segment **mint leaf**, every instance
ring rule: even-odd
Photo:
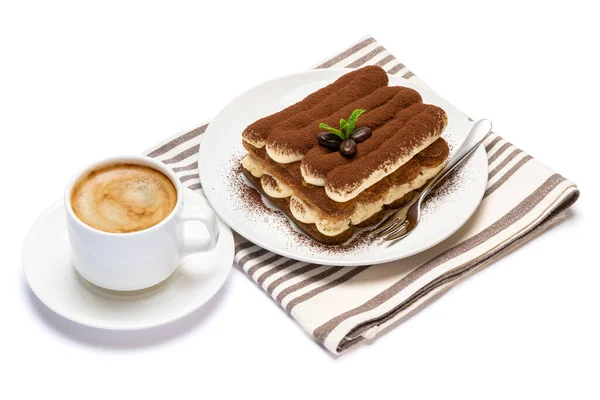
[[[347,140],[354,129],[355,129],[359,116],[367,111],[363,109],[355,109],[352,113],[348,120],[341,118],[339,122],[340,129],[333,128],[327,124],[323,123],[319,123],[319,128],[325,129],[339,137],[342,141]]]
[[[340,119],[340,130],[345,137],[349,136],[348,135],[347,128],[346,130],[347,124],[347,122],[344,118]]]
[[[357,109],[352,112],[352,113],[348,120],[346,127],[348,132],[348,135],[355,129],[358,118],[367,110],[361,109]]]
[[[343,140],[345,140],[345,136],[341,131],[330,126],[324,123],[320,123],[319,126],[319,128],[325,129],[330,132],[336,135],[342,139]]]

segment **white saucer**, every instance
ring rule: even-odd
[[[215,295],[225,282],[233,263],[234,251],[234,242],[232,233],[229,227],[219,220],[220,235],[215,249],[207,253],[195,254],[183,259],[181,264],[172,276],[165,281],[151,288],[133,292],[118,292],[102,289],[82,279],[70,263],[70,246],[66,228],[63,202],[59,201],[46,210],[32,225],[26,237],[23,252],[23,267],[26,279],[32,290],[42,303],[61,316],[84,325],[99,328],[119,330],[127,330],[147,328],[164,324],[183,317],[200,307]],[[186,203],[199,203],[208,204],[202,196],[188,189],[184,189],[184,199]]]

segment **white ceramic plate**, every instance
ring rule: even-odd
[[[81,277],[72,266],[70,260],[70,246],[67,232],[63,202],[59,201],[46,210],[32,225],[27,235],[23,250],[23,267],[26,279],[34,294],[49,308],[61,316],[84,325],[103,329],[124,330],[140,329],[161,325],[185,316],[200,307],[216,294],[225,282],[233,263],[234,247],[232,232],[222,221],[218,221],[220,234],[216,247],[210,252],[192,255],[183,259],[177,270],[165,281],[149,289],[130,292],[121,292],[106,290],[93,285]],[[207,203],[202,196],[188,189],[184,189],[184,203]]]
[[[338,265],[345,266],[383,263],[407,257],[423,251],[444,240],[461,227],[471,216],[481,201],[487,182],[487,159],[484,149],[480,148],[456,174],[426,205],[421,223],[409,237],[393,245],[382,241],[356,240],[354,244],[331,247],[320,245],[309,239],[294,225],[287,222],[287,218],[264,207],[257,207],[247,200],[250,192],[240,189],[239,159],[246,153],[241,142],[241,134],[246,126],[258,119],[278,111],[298,101],[318,89],[332,82],[351,70],[343,69],[319,69],[291,75],[268,81],[245,92],[226,106],[210,124],[204,135],[199,155],[200,175],[204,191],[211,205],[219,216],[238,233],[261,247],[293,259],[324,265]],[[444,109],[448,116],[448,127],[442,135],[450,145],[451,152],[461,144],[472,125],[463,114],[442,98],[399,77],[390,76],[389,84],[413,88],[421,94],[424,102],[437,105]],[[262,199],[269,208],[274,208],[267,199]]]

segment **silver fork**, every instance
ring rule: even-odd
[[[377,237],[388,241],[393,240],[399,241],[412,233],[420,220],[421,212],[421,208],[424,200],[436,186],[440,182],[467,159],[482,143],[487,138],[491,132],[492,126],[491,121],[483,119],[476,122],[471,129],[465,140],[443,170],[426,185],[407,205],[390,216],[370,233]]]

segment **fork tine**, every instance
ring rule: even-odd
[[[402,224],[391,231],[388,231],[383,240],[387,240],[386,241],[391,240],[393,240],[389,238],[394,238],[400,235],[404,234],[405,231],[409,224],[409,222],[405,220]]]
[[[392,233],[391,233],[384,238],[385,241],[389,241],[396,240],[398,241],[404,238],[410,234],[414,229],[414,226],[410,229],[408,229],[409,222],[405,220],[405,228],[407,229],[397,230]]]
[[[395,232],[395,228],[403,222],[398,218],[394,218],[389,225],[386,226],[377,230],[377,231],[371,233],[376,237],[381,237],[386,235],[391,232]]]
[[[389,216],[374,229],[371,232],[371,234],[376,235],[382,232],[393,225],[395,222],[399,220],[397,217],[397,212],[394,212]]]

